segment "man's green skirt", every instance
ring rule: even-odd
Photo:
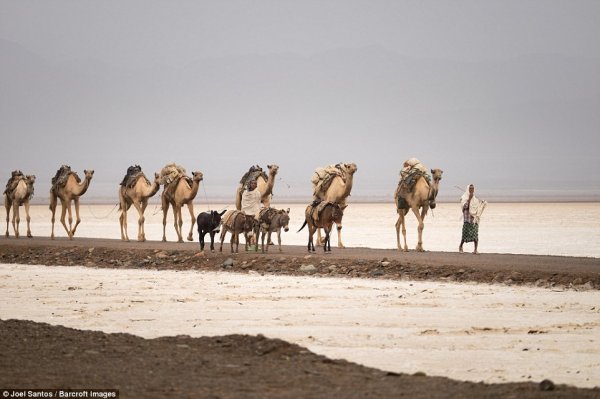
[[[462,240],[465,242],[470,242],[477,241],[478,239],[478,224],[472,223],[464,222],[462,232]]]

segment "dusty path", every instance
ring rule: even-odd
[[[399,279],[485,282],[489,283],[528,284],[551,287],[556,285],[600,289],[600,258],[592,258],[499,254],[482,254],[478,255],[441,252],[407,253],[390,250],[358,248],[333,249],[332,254],[324,255],[321,250],[309,256],[304,246],[284,246],[282,253],[272,249],[268,254],[241,251],[231,256],[227,245],[223,253],[206,251],[202,256],[197,243],[123,242],[119,240],[80,238],[70,241],[66,239],[51,240],[47,238],[19,239],[1,237],[0,242],[0,262],[54,265],[82,265],[118,268],[145,268],[191,270],[220,270],[225,260],[231,257],[234,261],[232,269],[239,272],[257,271],[261,273],[282,274],[307,274],[299,269],[303,266],[313,265],[316,269],[310,273],[319,275]]]

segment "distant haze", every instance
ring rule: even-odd
[[[474,182],[481,197],[498,200],[541,199],[600,200],[600,1],[278,1],[0,1],[0,128],[1,134],[0,179],[7,179],[14,168],[36,176],[36,200],[46,201],[51,178],[61,164],[68,164],[83,177],[83,168],[96,170],[87,197],[115,200],[117,187],[129,165],[140,164],[149,177],[170,161],[183,165],[188,171],[201,170],[206,178],[197,198],[232,198],[241,175],[253,164],[280,166],[274,200],[311,197],[310,177],[315,167],[340,162],[357,163],[352,200],[391,200],[403,160],[415,156],[430,168],[444,169],[440,198],[454,200],[461,195],[458,188]]]

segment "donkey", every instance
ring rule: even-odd
[[[243,233],[246,239],[245,248],[247,252],[248,249],[248,245],[250,238],[254,233],[254,228],[256,221],[254,215],[247,215],[240,211],[228,211],[222,219],[221,224],[222,229],[220,235],[220,247],[219,251],[222,252],[223,243],[227,232],[230,232],[232,236],[230,241],[231,247],[231,253],[238,253],[239,241],[239,234]],[[236,245],[235,252],[233,246],[234,242]]]
[[[316,252],[313,240],[314,233],[320,228],[323,228],[325,233],[324,248],[324,253],[331,252],[330,235],[333,224],[334,223],[339,226],[342,224],[343,212],[347,205],[341,206],[337,203],[328,202],[324,203],[320,201],[316,201],[309,205],[308,205],[305,211],[305,221],[301,228],[297,231],[301,231],[308,223],[309,232],[308,247],[308,251]]]
[[[262,252],[265,253],[265,236],[267,236],[267,241],[266,252],[268,252],[269,245],[274,245],[271,240],[271,235],[273,232],[277,232],[279,251],[282,252],[281,241],[281,229],[283,228],[285,232],[289,232],[289,215],[290,209],[285,210],[283,209],[278,210],[273,208],[266,208],[261,210],[259,218],[260,220],[260,228]]]
[[[200,213],[197,217],[197,226],[199,237],[200,250],[204,251],[205,242],[204,238],[207,233],[210,235],[210,248],[211,252],[214,252],[214,238],[215,234],[220,232],[219,228],[220,226],[221,218],[226,211],[219,212],[215,211],[205,212]]]

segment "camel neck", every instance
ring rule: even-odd
[[[76,184],[76,188],[73,193],[74,194],[80,196],[84,194],[87,190],[89,186],[91,179],[87,175],[84,180],[80,183]]]

